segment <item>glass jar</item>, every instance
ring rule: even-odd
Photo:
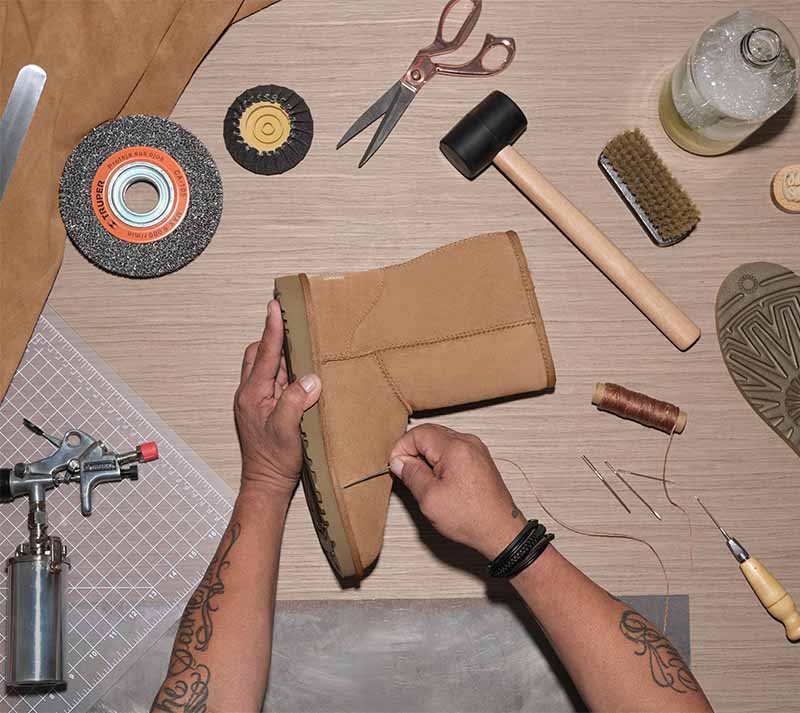
[[[742,10],[708,27],[679,63],[663,86],[659,106],[660,119],[667,134],[674,142],[689,152],[702,155],[717,155],[730,151],[791,100],[797,91],[800,50],[796,39],[779,19],[767,13],[754,10]]]

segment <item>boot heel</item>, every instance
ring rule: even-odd
[[[340,505],[336,497],[335,488],[330,475],[323,434],[319,404],[306,411],[301,422],[301,431],[303,447],[303,464],[301,475],[305,496],[320,543],[334,570],[343,578],[362,576],[362,568],[347,536]],[[304,287],[305,275],[294,275],[275,279],[275,297],[280,303],[284,325],[284,351],[290,383],[303,374],[319,371],[314,358],[309,320]]]

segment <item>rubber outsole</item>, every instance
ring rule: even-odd
[[[360,560],[348,536],[342,509],[336,495],[336,487],[331,477],[325,448],[321,417],[320,406],[316,404],[305,412],[301,425],[303,448],[303,464],[301,475],[306,500],[319,541],[333,569],[341,578],[362,577],[363,571]],[[319,371],[315,362],[304,285],[308,281],[303,274],[278,278],[275,282],[275,297],[280,303],[284,325],[284,350],[290,382],[296,380],[297,376]]]
[[[717,332],[723,359],[737,387],[753,409],[800,456],[800,276],[783,266],[765,262],[743,264],[728,275],[719,290],[716,303]]]

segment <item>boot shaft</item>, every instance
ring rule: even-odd
[[[409,411],[433,409],[528,391],[535,391],[554,387],[555,373],[528,266],[517,234],[510,232],[484,235],[449,244],[407,262],[369,271],[308,278],[308,289],[316,330],[316,348],[320,365],[377,354]]]

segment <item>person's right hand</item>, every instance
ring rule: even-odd
[[[418,503],[422,512],[442,535],[473,548],[491,560],[501,553],[521,530],[526,520],[515,504],[485,444],[474,435],[460,433],[438,425],[428,424],[412,428],[397,443],[390,454],[390,470],[404,483]]]

